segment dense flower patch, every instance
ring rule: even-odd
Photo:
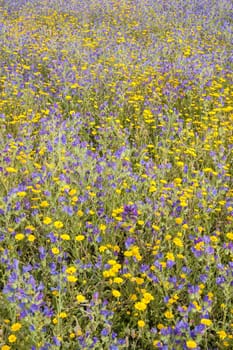
[[[0,42],[0,225],[0,350],[94,349],[99,350],[141,349],[186,350],[233,348],[233,153],[233,102],[232,43],[233,15],[231,1],[151,0],[39,1],[1,1]]]

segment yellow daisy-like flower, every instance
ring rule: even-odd
[[[36,228],[32,225],[29,225],[25,227],[25,231],[26,230],[34,231],[35,229]]]
[[[64,226],[62,222],[60,221],[55,221],[54,224],[53,224],[56,229],[59,229],[63,227]]]
[[[154,301],[154,298],[150,293],[146,292],[143,294],[143,302],[146,304],[150,303],[153,299]]]
[[[53,318],[52,322],[53,324],[57,324],[58,322],[57,318]]]
[[[230,232],[226,234],[226,236],[229,240],[233,240],[233,232]]]
[[[135,303],[134,307],[136,308],[134,309],[141,311],[145,311],[147,307],[147,305],[143,302],[138,302],[136,303]]]
[[[44,208],[49,206],[49,203],[46,201],[42,201],[40,204],[40,205],[43,209],[44,206]]]
[[[164,313],[164,314],[167,319],[171,319],[175,317],[174,316],[172,312],[168,310]]]
[[[58,253],[60,252],[59,249],[57,247],[53,247],[52,250],[51,250],[54,255],[60,254]]]
[[[10,346],[6,345],[3,345],[1,348],[1,350],[10,350]]]
[[[115,277],[113,281],[115,283],[119,284],[123,283],[123,279],[120,277]]]
[[[106,262],[110,265],[115,265],[117,263],[116,260],[112,259],[111,259]]]
[[[17,234],[16,233],[15,238],[18,242],[19,241],[24,239],[25,235],[21,233]]]
[[[83,235],[77,235],[75,238],[76,241],[83,241],[85,238],[85,236]]]
[[[62,234],[61,237],[61,239],[66,241],[70,240],[70,236],[67,234]]]
[[[138,326],[139,328],[143,328],[145,326],[145,322],[143,320],[139,320],[138,322]]]
[[[13,334],[11,334],[8,338],[9,343],[15,343],[17,339],[17,337]]]
[[[22,198],[26,196],[28,194],[24,191],[21,191],[17,193],[18,196]]]
[[[75,189],[71,189],[69,192],[70,197],[71,196],[74,196],[77,192],[77,190]]]
[[[76,276],[70,275],[68,276],[67,277],[67,281],[73,283],[75,283],[78,279]]]
[[[144,283],[144,279],[139,277],[136,277],[135,282],[136,280],[137,285],[142,285]]]
[[[52,219],[48,217],[45,217],[43,221],[43,222],[45,225],[49,225],[52,221]]]
[[[9,173],[16,173],[17,171],[15,168],[11,167],[6,167],[6,171]]]
[[[121,294],[118,290],[113,289],[115,290],[112,290],[112,295],[117,298],[118,298],[122,295]]]
[[[85,213],[81,210],[78,210],[77,212],[77,216],[82,217],[84,214]]]
[[[175,219],[176,224],[182,224],[183,220],[183,219],[179,217]]]
[[[21,324],[17,322],[18,323],[14,323],[11,327],[11,330],[15,332],[21,329],[22,327],[22,325]]]
[[[71,266],[67,268],[66,271],[67,274],[71,274],[71,275],[75,273],[77,271],[76,267],[72,266]]]
[[[205,319],[201,319],[201,324],[208,326],[212,325],[212,321],[209,319],[207,319],[203,318]]]
[[[227,336],[226,332],[223,330],[221,330],[217,332],[218,335],[221,340],[224,340]]]
[[[187,342],[186,340],[186,345],[188,349],[196,349],[197,345],[197,343],[196,342],[192,340],[188,340]]]
[[[77,299],[78,303],[82,303],[86,301],[85,295],[84,297],[82,294],[80,294],[76,296],[76,301]]]
[[[173,240],[174,244],[179,247],[183,247],[183,243],[181,239],[177,237],[176,236]]]
[[[142,220],[138,220],[137,224],[138,222],[138,226],[139,224],[140,226],[144,225],[144,221]]]
[[[175,259],[174,254],[170,252],[169,251],[166,255],[166,258],[169,260],[174,261]]]
[[[154,340],[153,342],[153,346],[158,347],[158,346],[160,343],[160,341],[158,340]]]
[[[30,242],[34,242],[36,238],[34,235],[30,234],[28,237],[28,241]]]
[[[107,227],[105,224],[100,224],[99,227],[100,231],[106,232],[105,231]]]

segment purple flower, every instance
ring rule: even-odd
[[[199,292],[200,288],[199,286],[193,286],[191,285],[188,289],[188,293],[191,294],[195,294]]]
[[[216,284],[219,285],[223,284],[225,281],[225,277],[223,276],[219,276],[221,277],[217,277],[216,280]]]
[[[110,348],[108,349],[113,350],[119,350],[119,347],[116,345],[110,345]]]
[[[103,336],[107,336],[109,334],[109,330],[106,328],[104,328],[101,332],[102,337]]]
[[[131,219],[136,220],[137,216],[138,216],[138,212],[137,207],[134,203],[133,205],[125,205],[124,208],[124,212],[122,213],[122,217],[125,219]]]
[[[72,216],[74,213],[73,207],[71,206],[63,206],[62,210],[63,212],[69,214],[67,215]]]

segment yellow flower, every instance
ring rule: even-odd
[[[165,236],[166,241],[167,240],[171,240],[172,236],[168,234],[168,235]]]
[[[46,201],[42,201],[40,204],[41,207],[48,207],[49,205],[50,204]]]
[[[152,186],[149,188],[149,192],[152,193],[156,191],[158,189],[154,186]]]
[[[83,241],[85,238],[85,236],[83,235],[77,235],[75,238],[76,241]]]
[[[103,271],[103,277],[106,278],[110,277],[110,274],[108,270],[107,271]]]
[[[76,296],[76,301],[77,299],[78,303],[82,303],[86,301],[85,295],[84,297],[82,294],[80,294]]]
[[[176,237],[173,239],[173,242],[176,246],[181,247],[183,247],[183,243],[180,238]]]
[[[137,284],[140,285],[144,283],[144,279],[139,277],[135,277],[137,278],[135,279]]]
[[[33,235],[31,233],[28,237],[28,241],[31,242],[35,242],[33,241],[37,238]]]
[[[67,317],[67,313],[65,312],[61,312],[59,315],[60,319],[61,317],[62,319]]]
[[[158,329],[161,330],[166,327],[162,324],[160,322],[157,326]]]
[[[150,303],[153,299],[154,301],[154,298],[150,293],[146,292],[143,294],[143,302],[146,304]]]
[[[138,322],[138,326],[139,328],[143,328],[145,326],[145,322],[143,320],[139,320]]]
[[[24,228],[27,230],[34,231],[35,229],[35,227],[31,225],[29,225]]]
[[[122,295],[121,294],[118,290],[113,289],[115,290],[112,290],[112,295],[117,298],[118,298]]]
[[[17,171],[15,168],[11,167],[6,167],[6,171],[9,173],[16,173]]]
[[[70,240],[70,236],[67,234],[62,234],[61,237],[62,240],[66,240],[66,241]]]
[[[106,232],[105,231],[107,227],[105,224],[100,224],[99,227],[100,231]]]
[[[24,191],[21,191],[17,193],[18,196],[22,198],[26,196],[28,194]]]
[[[72,266],[68,268],[67,267],[66,272],[67,274],[71,274],[71,275],[75,273],[77,269],[75,268],[77,267]]]
[[[209,319],[207,319],[203,318],[205,319],[201,319],[201,324],[208,326],[212,325],[212,321]]]
[[[146,310],[147,306],[144,302],[136,302],[134,306],[136,310],[142,311]]]
[[[77,192],[77,190],[75,189],[71,189],[69,192],[70,197],[71,196],[74,196]]]
[[[43,221],[44,224],[49,225],[52,221],[52,219],[48,217],[45,217]]]
[[[182,224],[183,220],[183,219],[179,217],[175,219],[176,224]]]
[[[158,340],[154,340],[153,342],[153,346],[158,347],[160,343],[160,341]]]
[[[17,339],[17,337],[15,335],[11,334],[8,338],[9,343],[15,343]]]
[[[137,224],[138,222],[138,226],[139,224],[140,226],[144,225],[144,221],[142,220],[138,220]]]
[[[116,260],[112,259],[111,259],[106,262],[110,265],[115,265],[116,264]]]
[[[55,255],[59,254],[59,249],[57,247],[53,247],[52,249],[52,253]]]
[[[197,345],[197,343],[193,340],[187,340],[186,343],[187,348],[190,349],[196,349]]]
[[[11,326],[11,330],[16,332],[17,331],[21,329],[22,325],[19,323],[15,323]]]
[[[218,334],[220,339],[222,340],[226,338],[227,336],[226,332],[223,330],[221,330],[216,333]]]
[[[67,277],[67,281],[73,283],[75,283],[78,279],[76,276],[70,275],[68,276]]]
[[[57,318],[53,318],[52,322],[53,324],[57,324],[58,322]]]
[[[54,225],[54,227],[58,229],[63,227],[64,226],[62,222],[60,221],[55,221],[53,225]]]
[[[229,240],[233,240],[233,232],[230,232],[226,234],[226,236]]]
[[[168,310],[164,313],[164,314],[167,319],[171,319],[175,317],[174,316],[172,312]]]
[[[196,349],[197,345],[195,341],[191,340],[187,340],[189,341],[186,341],[186,345],[188,349]]]
[[[135,294],[131,294],[130,299],[130,300],[135,301],[137,300],[137,295]]]
[[[132,251],[128,251],[128,250],[124,252],[124,256],[129,257],[131,257],[133,255]]]
[[[25,235],[21,233],[15,235],[15,239],[19,241],[24,239]]]
[[[123,283],[123,279],[120,277],[115,277],[113,281],[115,281],[113,282],[119,284]]]
[[[169,260],[174,261],[175,259],[173,253],[169,252],[166,254],[166,258]]]
[[[3,345],[1,348],[1,350],[10,350],[10,346],[6,345]]]

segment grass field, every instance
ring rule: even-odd
[[[85,0],[0,1],[0,328],[0,350],[77,350],[81,349],[108,350],[134,349],[139,350],[210,350],[233,349],[233,60],[233,8],[230,0]]]

